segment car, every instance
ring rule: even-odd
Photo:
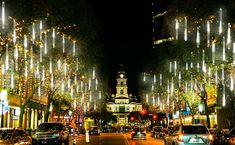
[[[34,135],[32,136],[33,140],[33,145],[36,144],[51,144],[62,145],[63,142],[66,145],[70,144],[69,143],[69,130],[61,123],[55,123],[50,122],[48,123],[42,123],[38,126]]]
[[[89,127],[89,135],[100,135],[100,130],[98,126],[91,126],[93,127]]]
[[[156,137],[159,138],[163,139],[166,135],[167,133],[166,134],[166,129],[164,128],[160,129],[159,130],[159,131]]]
[[[134,127],[132,132],[131,137],[132,140],[137,138],[146,139],[146,130],[144,128],[138,127]]]
[[[225,134],[222,138],[222,143],[220,144],[227,145],[235,145],[235,127],[233,128],[228,132],[230,133]]]
[[[0,144],[9,145],[32,145],[32,140],[31,136],[26,133],[23,129],[17,128],[1,128],[0,131]]]
[[[192,124],[188,125],[180,125],[176,127],[175,127],[174,131],[166,136],[164,140],[165,145],[186,145],[193,144],[208,145],[212,145],[213,140],[213,136],[210,133],[207,127],[203,125],[195,124]]]
[[[217,128],[213,128],[209,129],[209,130],[213,137],[213,144],[216,145],[220,145],[222,141],[223,137],[223,134],[221,130]]]
[[[151,132],[151,136],[157,138],[159,138],[160,133],[163,128],[163,126],[154,126]]]
[[[124,126],[123,128],[124,132],[132,132],[132,127],[130,126]]]
[[[175,126],[171,125],[169,125],[166,129],[166,134],[170,134],[171,133],[175,130]]]

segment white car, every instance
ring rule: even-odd
[[[165,137],[165,145],[194,145],[198,144],[203,145],[212,145],[213,137],[210,133],[207,127],[203,125],[191,124],[193,125],[182,125],[174,128],[176,129],[171,133],[169,134]]]

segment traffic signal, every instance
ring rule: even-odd
[[[157,115],[155,113],[153,116],[153,120],[156,120],[157,119]]]
[[[133,115],[131,118],[131,121],[135,120],[134,119]]]
[[[141,112],[142,115],[145,115],[146,114],[146,110],[144,108]]]

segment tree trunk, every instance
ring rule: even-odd
[[[46,109],[44,120],[44,122],[48,122],[49,121],[50,109],[49,111],[50,107],[50,104],[47,104]]]
[[[48,122],[49,121],[50,109],[51,100],[49,96],[48,95],[48,100],[47,104],[46,109],[44,120],[44,122]]]
[[[207,103],[207,100],[203,100],[205,106],[205,110],[207,121],[207,127],[210,128],[211,127],[210,123],[209,110]]]
[[[182,118],[183,120],[182,116],[182,113],[180,111],[179,113],[180,125],[184,124],[183,123]]]
[[[59,101],[58,111],[57,112],[57,117],[58,115],[57,121],[60,121],[61,109],[61,101]]]
[[[192,124],[196,123],[195,122],[195,116],[194,118],[195,115],[196,114],[191,112],[192,120]]]
[[[25,105],[20,105],[20,110],[19,123],[19,127],[22,127],[23,123],[23,117],[24,113]]]

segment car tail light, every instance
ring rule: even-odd
[[[208,137],[208,138],[211,142],[213,139],[213,135],[210,134]]]
[[[181,142],[183,142],[183,135],[181,134],[177,136],[177,140]]]
[[[146,133],[146,131],[142,131],[142,133]]]
[[[132,134],[136,133],[134,132],[136,131],[132,131]]]

